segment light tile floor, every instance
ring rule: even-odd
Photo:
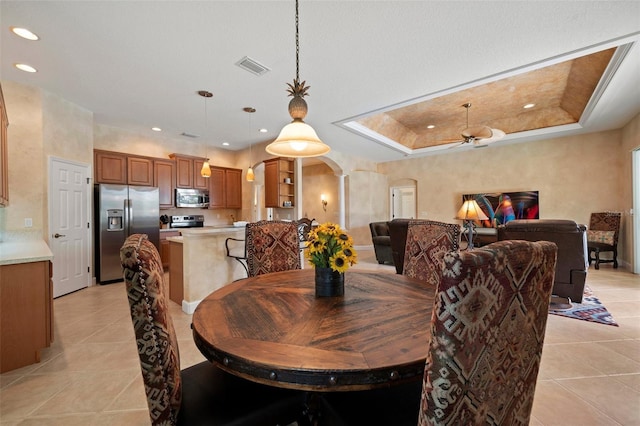
[[[0,425],[150,425],[124,285],[118,284],[94,286],[54,300],[55,340],[51,347],[43,351],[41,363],[19,369],[0,375]],[[597,297],[603,302],[620,326],[616,327],[550,315],[534,404],[531,425],[640,425],[640,277],[620,269],[616,270],[604,264],[599,271],[589,270],[588,282]],[[189,326],[191,318],[172,302],[171,309],[179,340],[182,369],[204,359],[193,343]],[[377,265],[372,251],[361,251],[358,268],[395,272],[392,267]]]

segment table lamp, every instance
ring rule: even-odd
[[[467,250],[473,250],[473,234],[475,226],[474,220],[488,220],[486,214],[482,211],[477,203],[475,199],[469,199],[464,201],[462,206],[458,212],[456,218],[464,221],[464,226],[467,230],[468,235],[467,239],[468,241]]]

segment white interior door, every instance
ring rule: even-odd
[[[57,297],[87,287],[91,278],[89,254],[89,238],[90,234],[88,214],[89,208],[89,185],[88,180],[89,166],[57,158],[50,157],[49,164],[49,180],[50,184],[49,199],[49,218],[50,246],[54,256],[53,263],[53,296]]]
[[[400,218],[416,218],[416,187],[391,187],[392,194],[391,195],[392,200],[391,213],[391,219]]]

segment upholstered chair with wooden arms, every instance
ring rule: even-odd
[[[225,425],[288,424],[297,419],[302,411],[303,396],[299,392],[269,387],[230,375],[207,361],[202,362],[181,371],[178,345],[172,320],[169,312],[162,265],[158,252],[145,234],[134,234],[127,238],[120,251],[120,255],[148,405],[151,425]]]
[[[427,220],[411,220],[408,224],[404,258],[403,275],[429,282],[435,289],[438,285],[443,264],[444,255],[449,252],[458,250],[460,238],[460,225]]]
[[[589,265],[595,260],[595,269],[598,270],[601,263],[613,263],[613,268],[618,268],[617,253],[617,248],[621,218],[621,213],[617,212],[601,212],[591,214],[590,222],[587,234],[589,257]],[[599,254],[604,252],[611,252],[612,256],[611,259],[601,259]],[[593,253],[593,258],[590,254]]]
[[[554,280],[557,246],[552,242],[501,241],[470,251],[454,251],[446,253],[431,321],[431,332],[422,387],[409,384],[370,391],[322,395],[325,425],[342,425],[385,424],[418,426],[435,425],[528,425],[530,417],[541,358],[550,298]]]
[[[297,269],[301,269],[300,244],[297,221],[262,221],[248,223],[246,229],[246,245],[248,274],[251,277],[263,274]]]

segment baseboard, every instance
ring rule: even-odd
[[[188,314],[192,314],[194,313],[196,308],[201,301],[201,300],[190,302],[183,300],[182,303],[182,311]]]

